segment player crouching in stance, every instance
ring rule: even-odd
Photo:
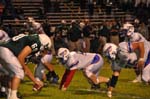
[[[88,82],[93,86],[93,85],[95,86],[99,86],[100,83],[107,83],[109,80],[110,79],[102,76],[99,76],[99,71],[103,65],[104,61],[103,63],[103,59],[100,54],[94,53],[81,53],[73,51],[71,52],[66,48],[59,48],[58,51],[58,58],[62,60],[61,61],[64,65],[66,67],[66,71],[63,76],[61,81],[60,88],[61,90],[65,91],[67,88],[72,79],[73,75],[74,75],[76,70],[81,70],[86,78],[87,78]]]
[[[114,44],[110,43],[106,43],[103,49],[104,55],[107,56],[108,59],[111,60],[112,66],[111,65],[113,72],[112,77],[110,82],[107,95],[109,96],[107,97],[112,97],[112,91],[115,86],[117,83],[118,77],[120,73],[121,69],[121,68],[125,67],[129,67],[132,68],[136,67],[141,69],[141,76],[143,81],[145,82],[149,82],[150,80],[150,73],[149,75],[150,69],[150,64],[149,60],[150,55],[148,52],[147,55],[146,54],[147,58],[145,56],[144,60],[143,60],[142,56],[143,50],[140,49],[141,44],[137,43],[132,43],[130,44],[126,42],[121,42],[118,47]],[[140,52],[140,55],[141,56],[137,57],[139,54],[138,54],[133,51],[137,50]],[[144,61],[145,61],[145,65],[141,65],[141,61]]]
[[[37,56],[35,60],[33,60],[37,65],[35,69],[35,73],[34,74],[36,79],[43,81],[45,80],[44,76],[45,78],[45,72],[44,74],[45,70],[46,68],[48,71],[48,73],[46,75],[47,82],[48,80],[49,82],[54,84],[58,84],[59,77],[58,76],[55,72],[54,67],[51,63],[52,59],[53,59],[53,55],[52,55],[51,51],[47,50],[42,50],[38,53],[40,54]]]
[[[7,97],[7,99],[20,99],[18,98],[17,97],[17,91],[19,87],[21,79],[25,78],[24,77],[24,74],[26,74],[31,81],[39,88],[37,89],[41,89],[43,85],[43,82],[36,80],[33,74],[26,64],[25,63],[25,58],[30,55],[34,54],[42,49],[44,49],[46,45],[48,49],[49,48],[51,47],[51,42],[49,38],[44,34],[38,34],[40,35],[35,34],[31,35],[20,34],[14,37],[8,42],[0,45],[0,64],[2,64],[3,68],[4,68],[11,74],[9,74],[12,78],[10,82],[10,88]]]
[[[140,58],[139,56],[138,67],[140,68],[136,68],[135,71],[137,76],[135,80],[133,80],[133,83],[140,82],[142,81],[141,76],[141,69],[142,71],[144,67],[149,68],[149,66],[147,66],[149,63],[150,47],[150,43],[147,39],[146,41],[146,38],[141,35],[142,34],[134,31],[135,30],[133,25],[127,22],[127,23],[124,24],[122,30],[123,31],[124,31],[126,37],[125,42],[127,42],[129,46],[130,50],[131,51],[135,51],[133,50],[138,49],[138,52],[135,52],[138,54],[139,52]],[[147,77],[145,78],[144,76],[144,79],[148,79]],[[142,72],[145,73],[145,71]]]

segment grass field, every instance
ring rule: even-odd
[[[107,95],[106,97],[106,91],[105,93],[106,88],[105,84],[101,84],[101,90],[103,91],[92,91],[87,89],[90,89],[90,85],[88,84],[81,71],[77,71],[67,91],[63,92],[58,89],[59,85],[53,85],[49,84],[48,86],[43,88],[41,92],[37,93],[32,91],[32,82],[30,82],[25,76],[25,80],[22,83],[20,87],[19,92],[23,95],[23,99],[108,99]],[[134,84],[129,81],[133,80],[135,78],[135,74],[133,70],[131,69],[123,69],[119,78],[119,79],[118,83],[113,93],[113,95],[112,99],[150,99],[150,84],[149,86],[141,83],[138,83]],[[105,64],[100,72],[100,75],[111,77],[112,72],[111,72],[109,64],[108,64],[106,60]],[[56,64],[55,60],[54,62],[53,60],[53,64],[55,64],[55,69],[58,74],[59,74],[60,78],[61,78],[64,72],[64,67],[63,67],[60,65]],[[34,67],[31,63],[29,68],[33,68]]]

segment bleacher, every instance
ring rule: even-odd
[[[72,22],[70,21],[74,19],[76,20],[80,20],[79,21],[86,18],[90,18],[91,23],[94,24],[99,24],[104,21],[111,20],[115,18],[130,18],[127,20],[133,20],[129,17],[131,17],[132,13],[128,13],[124,12],[120,9],[113,7],[112,10],[111,14],[106,14],[106,9],[102,9],[94,8],[94,15],[90,17],[89,17],[88,13],[88,9],[87,8],[83,11],[80,11],[78,3],[73,3],[75,4],[69,3],[65,4],[65,3],[61,1],[60,5],[61,11],[59,12],[50,12],[46,14],[47,18],[48,18],[50,23],[54,26],[58,25],[61,21],[63,19],[64,19],[68,22]],[[25,17],[26,18],[30,16],[34,17],[38,22],[42,22],[45,20],[43,19],[39,19],[37,15],[39,6],[40,7],[43,8],[43,5],[42,0],[13,0],[13,4],[15,8],[19,6],[21,6],[23,8]],[[3,20],[4,25],[7,26],[9,24],[15,25],[13,26],[20,24],[18,25],[23,25],[23,23],[27,20],[20,20],[19,23],[14,20],[9,20],[7,19]]]

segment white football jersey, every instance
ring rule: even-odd
[[[41,62],[44,63],[50,63],[51,62],[53,57],[52,54],[47,54],[41,58]]]
[[[130,49],[128,43],[126,42],[123,42],[119,43],[119,51],[120,49],[118,56],[120,59],[123,59],[129,62],[129,60],[131,64],[132,63],[136,61],[137,61],[137,56],[135,52],[130,52],[129,49]]]
[[[116,60],[112,61],[112,69],[115,70],[120,70],[122,66],[123,67],[133,67],[133,66],[137,64],[135,64],[137,60],[137,56],[136,53],[132,52],[129,51],[128,43],[126,42],[122,42],[120,43],[119,44],[118,51]]]
[[[2,30],[0,30],[0,43],[5,42],[9,40],[10,40],[10,38],[6,32]]]
[[[140,33],[133,33],[132,37],[131,37],[129,42],[128,40],[128,45],[131,49],[132,51],[132,47],[130,43],[129,45],[130,41],[131,43],[144,42],[144,51],[145,49],[144,59],[146,60],[150,51],[150,42],[143,37]]]
[[[92,62],[96,54],[97,55],[96,53],[84,53],[70,52],[66,65],[67,66],[71,69],[73,70],[74,69],[82,69],[90,65]]]

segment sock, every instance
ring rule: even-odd
[[[12,98],[16,98],[17,99],[17,90],[12,90],[10,96]]]
[[[11,93],[11,89],[9,87],[7,95],[7,99],[9,99]]]

